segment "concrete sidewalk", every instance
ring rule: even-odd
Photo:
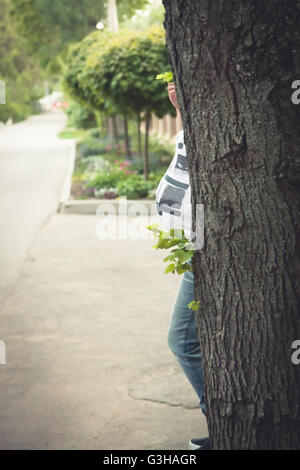
[[[0,338],[7,343],[7,364],[0,367],[1,404],[0,409],[0,449],[186,449],[190,437],[202,437],[207,435],[206,422],[198,407],[198,399],[167,346],[167,329],[173,301],[180,281],[180,276],[164,275],[163,253],[152,249],[153,240],[99,240],[96,236],[96,217],[88,215],[53,214],[35,236],[14,291],[7,297],[1,317],[1,329]]]
[[[0,223],[1,227],[0,242],[0,307],[2,303],[2,297],[7,295],[7,291],[14,288],[14,284],[18,277],[28,249],[35,235],[46,219],[56,211],[59,203],[69,161],[74,151],[74,142],[70,140],[60,140],[56,134],[65,127],[66,117],[60,110],[30,117],[24,121],[4,129],[0,134]]]

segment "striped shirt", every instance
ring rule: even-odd
[[[158,218],[159,228],[164,231],[168,231],[172,228],[180,228],[184,230],[185,237],[191,240],[192,217],[191,194],[187,161],[186,148],[184,142],[184,134],[182,129],[176,136],[176,149],[175,154],[171,162],[169,167],[158,185],[156,192],[156,203]]]

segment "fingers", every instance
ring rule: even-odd
[[[168,86],[168,91],[175,91],[175,84],[173,83],[169,83]]]

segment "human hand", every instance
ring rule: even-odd
[[[179,111],[180,111],[178,103],[177,98],[176,92],[175,85],[174,83],[169,83],[168,86],[168,95],[171,102],[175,108]]]

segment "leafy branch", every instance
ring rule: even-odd
[[[156,78],[158,80],[162,80],[165,82],[163,83],[168,83],[173,82],[173,76],[172,72],[165,72],[165,73],[157,75]]]
[[[165,268],[165,273],[169,273],[169,272],[181,274],[187,271],[191,271],[193,267],[187,262],[190,261],[194,253],[194,244],[185,237],[183,229],[172,228],[168,233],[160,230],[157,224],[153,224],[146,227],[153,232],[158,244],[152,246],[157,249],[167,249],[172,248],[170,255],[164,258],[164,262],[170,261],[170,264]]]
[[[174,228],[167,232],[160,230],[158,224],[155,223],[147,226],[147,229],[152,231],[157,242],[152,248],[159,249],[171,249],[171,253],[162,260],[165,262],[170,262],[164,272],[166,274],[170,272],[175,273],[182,274],[187,271],[192,271],[192,267],[189,261],[193,258],[195,245],[185,237],[183,229]],[[188,308],[196,311],[199,307],[199,301],[194,300],[188,304]]]
[[[199,301],[196,301],[194,300],[188,304],[188,308],[193,310],[196,311],[199,309]]]

